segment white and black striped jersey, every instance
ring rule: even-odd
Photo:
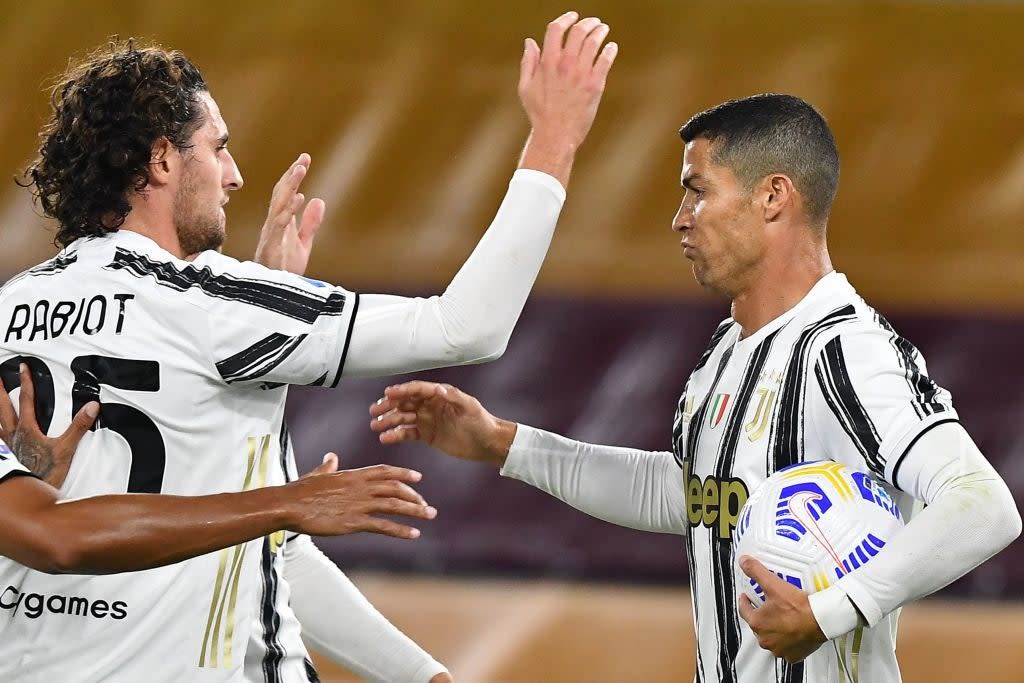
[[[244,680],[248,683],[289,683],[298,681],[316,683],[320,680],[301,636],[302,627],[290,604],[291,588],[284,576],[284,546],[296,538],[299,534],[283,532],[264,539],[260,560],[260,585],[255,594],[255,608],[256,623],[251,631],[244,664]],[[280,456],[273,464],[277,471],[276,476],[286,481],[294,481],[298,476],[291,440],[286,425],[282,425],[279,437]]]
[[[957,419],[949,394],[930,379],[922,355],[861,299],[842,274],[825,275],[798,305],[745,339],[738,324],[727,319],[716,330],[707,349],[688,381],[673,424],[673,451],[684,477],[688,559],[698,651],[696,681],[732,683],[834,683],[901,680],[894,651],[898,613],[891,614],[873,628],[861,629],[825,645],[800,664],[790,665],[759,647],[756,637],[738,615],[738,581],[746,580],[736,564],[732,540],[738,514],[749,493],[777,469],[805,460],[831,459],[880,477],[908,520],[915,502],[897,487],[901,458],[921,435],[938,424]]]
[[[181,261],[138,233],[121,231],[102,237],[79,239],[52,259],[11,280],[0,292],[0,376],[9,392],[16,389],[18,362],[28,362],[35,380],[38,418],[44,430],[59,434],[86,401],[100,400],[102,408],[96,427],[82,441],[62,490],[65,498],[122,492],[202,495],[282,483],[283,410],[287,384],[335,385],[341,374],[359,296],[343,289],[206,251],[193,262]],[[0,560],[0,681],[242,681],[248,645],[258,623],[267,627],[266,642],[276,643],[274,566],[284,535],[279,534],[167,567],[131,574],[91,577],[46,575]],[[304,670],[285,676],[272,660],[270,681],[316,680]]]

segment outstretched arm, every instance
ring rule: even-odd
[[[492,415],[473,397],[449,385],[415,381],[387,388],[384,397],[370,407],[372,429],[385,445],[414,440],[422,441],[455,457],[489,463],[501,469],[501,474],[530,484],[593,516],[623,526],[654,532],[683,534],[686,526],[682,476],[671,454],[583,443],[530,427],[502,420]]]
[[[26,566],[49,573],[109,573],[140,570],[172,563],[285,529],[320,535],[339,535],[365,531],[405,538],[417,538],[419,530],[374,515],[397,514],[419,519],[432,519],[436,513],[409,485],[420,480],[419,472],[384,465],[337,473],[337,456],[328,453],[323,464],[305,477],[284,486],[201,497],[132,494],[100,496],[65,502],[59,501],[59,489],[35,477],[0,440],[0,553]],[[43,460],[69,464],[88,424],[73,425],[61,436],[50,440],[40,431],[32,408],[34,388],[25,364],[21,368],[20,420],[4,391],[0,401],[0,423],[5,433],[17,434],[16,446],[30,453],[46,455],[28,460],[32,466]]]
[[[26,566],[49,573],[101,574],[140,570],[170,564],[286,529],[306,533],[338,535],[367,531],[405,538],[417,538],[418,530],[373,515],[383,513],[430,520],[436,513],[405,482],[419,481],[418,472],[384,465],[334,473],[335,459],[307,477],[287,485],[240,492],[197,497],[138,494],[107,495],[59,503],[57,490],[32,476],[10,476],[0,483],[0,553]]]
[[[542,48],[528,38],[521,63],[519,94],[531,124],[531,132],[505,198],[488,230],[443,294],[426,299],[372,294],[360,297],[343,372],[344,376],[377,376],[436,367],[484,362],[501,357],[546,255],[564,199],[576,152],[592,125],[618,47],[613,43],[601,47],[610,29],[596,18],[578,19],[573,11],[549,23]],[[317,198],[309,202],[300,219],[296,218],[305,200],[298,187],[309,166],[309,155],[300,156],[275,187],[271,208],[257,251],[257,260],[267,266],[303,273],[315,235],[323,216],[323,202]]]

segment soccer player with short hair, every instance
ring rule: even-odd
[[[16,413],[6,392],[0,392],[0,544],[0,555],[36,570],[48,573],[100,574],[142,570],[174,563],[287,529],[303,534],[338,535],[368,531],[404,538],[418,538],[418,530],[373,514],[403,514],[425,520],[436,514],[408,484],[420,480],[419,473],[403,468],[382,465],[337,473],[337,456],[329,453],[320,467],[298,480],[282,485],[240,492],[196,497],[157,495],[107,495],[60,503],[58,490],[33,474],[66,470],[82,437],[87,433],[99,411],[98,403],[87,403],[60,437],[49,438],[39,430],[34,408],[34,389],[26,366],[21,365],[20,412]],[[0,597],[5,609],[27,608],[62,613],[67,607],[66,596],[42,604],[40,596],[10,587]],[[30,463],[32,472],[20,460]]]
[[[530,136],[495,220],[442,295],[424,299],[359,293],[218,253],[225,236],[224,203],[244,181],[227,147],[228,129],[199,70],[181,52],[116,44],[71,67],[53,91],[53,114],[43,131],[39,156],[28,169],[28,179],[45,213],[58,221],[59,255],[9,281],[0,292],[0,376],[11,391],[18,362],[29,365],[36,383],[38,419],[45,430],[60,429],[87,401],[101,401],[96,429],[84,437],[61,490],[69,498],[116,492],[196,495],[259,488],[296,478],[283,412],[288,384],[336,387],[343,377],[379,375],[493,360],[502,354],[550,244],[576,151],[592,125],[616,51],[601,20],[568,13],[549,24],[542,49],[529,39],[522,58],[519,94],[531,124]],[[122,619],[8,613],[0,624],[0,679],[94,681],[316,681],[300,635],[370,680],[421,683],[451,680],[443,668],[386,622],[306,537],[278,533],[259,541],[139,574],[88,578],[53,577],[7,562],[0,564],[0,584],[43,595],[60,594],[125,603]],[[291,166],[275,189],[258,255],[275,268],[303,269],[325,206],[297,191],[310,161],[304,154]]]
[[[671,452],[649,452],[583,443],[493,417],[474,398],[446,385],[417,382],[391,387],[371,410],[371,425],[385,444],[418,439],[458,457],[493,463],[506,475],[529,483],[592,515],[627,527],[685,536],[697,643],[696,681],[733,683],[899,681],[894,641],[899,607],[949,584],[1002,549],[1021,533],[1021,521],[1010,492],[959,422],[949,394],[929,377],[923,357],[832,268],[826,244],[826,224],[839,181],[839,159],[832,133],[820,112],[795,96],[768,94],[730,101],[694,116],[679,132],[685,144],[681,180],[685,192],[673,225],[699,284],[730,299],[732,316],[719,325],[684,388],[672,427]],[[909,522],[870,562],[811,596],[767,571],[755,558],[735,558],[732,539],[740,509],[749,492],[779,468],[805,460],[832,459],[879,478]],[[765,588],[767,602],[756,610],[739,588],[744,572]]]

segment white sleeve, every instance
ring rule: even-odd
[[[341,570],[316,547],[308,536],[303,535],[289,541],[285,547],[285,577],[292,589],[290,604],[302,626],[302,637],[312,647],[366,680],[375,683],[428,683],[434,676],[447,670],[380,614]]]
[[[343,376],[375,376],[408,372],[436,367],[480,363],[500,357],[506,347],[546,255],[566,194],[557,179],[537,171],[520,168],[513,176],[507,193],[490,227],[442,295],[428,298],[412,298],[373,294],[361,295]]]
[[[14,476],[27,475],[34,476],[20,462],[15,455],[3,440],[0,440],[0,483]]]
[[[156,277],[165,286],[180,289],[197,309],[197,319],[182,321],[190,327],[195,327],[197,343],[203,345],[213,366],[216,379],[227,384],[304,384],[333,386],[340,379],[359,295],[335,286],[250,262],[241,262],[213,251],[205,251],[192,262],[182,261],[152,265],[140,257],[115,266],[131,269],[136,274]]]
[[[910,520],[871,561],[822,592],[810,596],[811,607],[826,637],[833,638],[850,631],[857,626],[857,616],[843,596],[847,596],[857,607],[869,626],[877,624],[883,617],[904,604],[932,593],[962,576],[1003,549],[1021,533],[1021,518],[1008,488],[959,423],[943,423],[935,426],[918,437],[900,463],[898,486],[928,505]]]
[[[650,452],[619,447],[588,444],[520,424],[501,474],[532,485],[592,516],[625,527],[661,533],[684,534],[687,526],[684,509],[683,475],[670,452]]]

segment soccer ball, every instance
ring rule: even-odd
[[[834,581],[870,561],[903,525],[900,511],[888,493],[869,475],[833,461],[808,461],[778,470],[751,494],[741,511],[733,539],[736,559],[746,554],[756,558],[771,571],[791,584],[809,593],[827,588]],[[760,585],[737,568],[737,576],[744,592],[757,607],[765,602],[765,595]]]

